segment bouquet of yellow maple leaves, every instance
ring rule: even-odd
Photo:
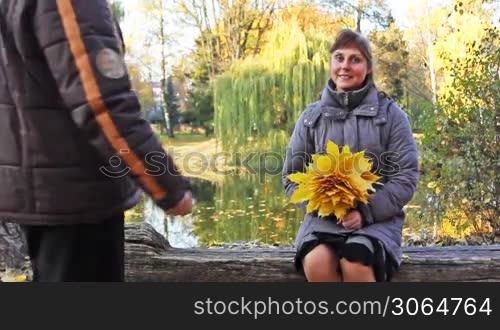
[[[340,223],[350,208],[354,207],[356,202],[368,203],[369,191],[376,191],[373,186],[380,177],[371,172],[371,160],[365,157],[365,150],[352,154],[348,145],[344,146],[341,153],[335,142],[329,141],[326,147],[326,154],[312,154],[312,161],[308,166],[305,173],[297,172],[287,176],[291,181],[298,184],[298,188],[292,194],[290,202],[297,204],[308,200],[307,213],[311,213],[317,210],[320,217],[324,217],[334,214]]]

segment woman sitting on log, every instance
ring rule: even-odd
[[[382,185],[377,185],[375,193],[370,195],[368,204],[358,203],[347,212],[340,223],[334,215],[321,217],[315,212],[307,213],[296,237],[296,253],[295,262],[298,272],[303,270],[308,281],[335,282],[360,282],[389,281],[393,272],[401,264],[401,251],[402,232],[405,216],[403,208],[412,198],[419,178],[417,149],[407,115],[400,108],[393,100],[378,90],[373,81],[373,62],[369,42],[361,35],[346,28],[339,33],[331,49],[331,62],[330,77],[319,101],[307,107],[297,122],[288,147],[283,172],[283,181],[287,195],[291,196],[298,186],[287,177],[292,173],[303,172],[314,154],[324,153],[328,141],[349,147],[353,153],[363,150],[371,157],[373,171],[380,176]]]

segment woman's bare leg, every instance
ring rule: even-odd
[[[339,272],[339,260],[334,250],[326,244],[319,244],[304,257],[302,262],[305,274],[308,282],[342,282],[342,277]]]
[[[364,265],[356,262],[352,262],[345,258],[340,258],[340,267],[342,274],[344,282],[374,282],[376,281],[374,272],[373,267]]]

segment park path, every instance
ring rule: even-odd
[[[192,141],[172,140],[168,140],[164,141],[163,145],[166,151],[173,157],[176,164],[183,174],[188,177],[206,180],[216,183],[221,183],[230,172],[235,172],[239,168],[225,164],[225,158],[221,155],[222,150],[221,146],[217,142],[215,138],[204,139]]]

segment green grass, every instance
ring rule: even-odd
[[[162,145],[173,146],[180,146],[189,143],[203,142],[207,141],[213,137],[207,137],[203,134],[180,133],[175,133],[175,138],[170,138],[165,134],[161,134],[159,135],[160,141]]]

